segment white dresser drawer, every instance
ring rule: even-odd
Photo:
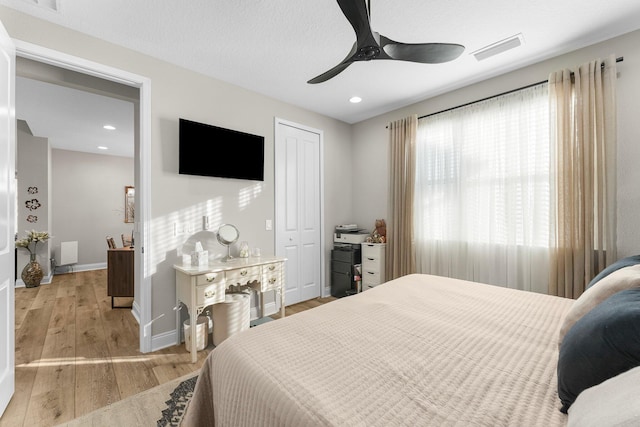
[[[384,283],[386,274],[385,273],[385,256],[386,244],[372,243],[363,243],[361,247],[362,249],[362,289],[363,291],[380,284]]]
[[[224,302],[225,298],[225,281],[220,281],[207,285],[196,285],[196,304],[199,306],[204,306],[221,302]]]
[[[381,266],[382,260],[378,257],[364,256],[363,254],[362,258],[362,262],[364,266],[366,266],[366,271],[378,272],[378,273],[382,271],[382,264]]]
[[[378,272],[367,270],[368,271],[363,271],[362,275],[362,279],[363,285],[370,285],[368,284],[377,285],[383,283],[384,281],[382,277],[380,272]]]
[[[227,287],[233,285],[244,285],[248,283],[246,282],[260,281],[262,277],[261,270],[260,266],[252,266],[250,267],[240,268],[235,270],[227,271],[225,274],[227,285]]]
[[[363,291],[371,289],[379,285],[375,284],[366,284],[363,282],[362,286],[362,290],[360,291],[365,292]]]
[[[261,290],[266,291],[276,289],[280,289],[281,286],[282,276],[280,273],[273,273],[266,275],[264,275],[261,284]]]
[[[366,243],[362,243],[361,248],[363,258],[366,257],[377,259],[381,259],[384,255],[385,248],[385,244]]]
[[[274,273],[280,273],[282,270],[283,263],[269,263],[271,264],[266,264],[262,266],[262,270],[263,274]]]
[[[209,273],[203,274],[196,276],[196,285],[198,286],[203,285],[207,285],[224,281],[226,275],[222,272],[218,272],[216,273]]]
[[[264,291],[276,289],[280,288],[282,277],[282,263],[274,263],[270,264],[266,264],[262,266],[262,273],[261,290]]]

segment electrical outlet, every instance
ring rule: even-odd
[[[203,230],[208,230],[209,228],[209,217],[205,215],[204,217],[203,215],[203,224],[202,226]]]
[[[265,228],[267,231],[271,231],[273,228],[272,224],[272,220],[268,219],[265,222]]]

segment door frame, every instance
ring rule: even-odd
[[[15,74],[16,64],[15,45],[6,30],[2,22],[0,22],[0,55],[2,59],[2,72],[4,80],[2,84],[2,106],[4,110],[0,116],[2,124],[2,139],[6,139],[6,146],[2,143],[3,164],[0,168],[2,172],[2,198],[6,198],[3,208],[2,216],[6,218],[0,226],[5,230],[4,241],[0,242],[0,312],[0,418],[4,413],[16,391],[15,364],[15,281],[12,269],[15,261],[15,246],[14,242],[16,190],[15,177],[16,128],[15,103]]]
[[[135,240],[143,244],[135,244],[135,288],[140,290],[134,301],[132,312],[140,326],[140,351],[144,353],[152,351],[152,337],[151,333],[152,311],[151,277],[147,273],[147,266],[151,265],[151,126],[151,82],[149,78],[44,47],[19,40],[13,39],[16,47],[16,56],[24,58],[129,86],[138,88],[140,92],[139,107],[139,152],[135,154],[136,177],[139,181],[140,190],[136,191],[137,205],[134,226]]]
[[[275,171],[278,166],[277,159],[275,155],[277,145],[281,135],[279,126],[283,125],[296,128],[313,133],[319,134],[319,184],[320,204],[319,208],[320,222],[320,294],[322,298],[328,296],[327,289],[325,282],[325,246],[324,205],[324,136],[323,131],[318,129],[283,119],[278,117],[274,117],[274,198],[275,218],[279,218],[282,213],[282,208],[276,203],[277,185],[275,178]],[[282,232],[278,229],[276,220],[274,238],[274,252],[277,256],[277,244],[279,236]]]

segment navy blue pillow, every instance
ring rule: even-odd
[[[640,366],[640,287],[616,293],[595,307],[585,315],[569,330],[561,344],[557,369],[558,379],[558,393],[563,405],[561,410],[564,414],[582,391],[637,366]]]
[[[638,264],[640,264],[640,255],[636,255],[621,259],[615,262],[600,272],[597,276],[592,279],[586,287],[586,290],[592,286],[597,282],[612,273],[622,268]]]

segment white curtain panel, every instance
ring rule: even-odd
[[[549,266],[549,219],[550,213],[549,154],[549,107],[547,83],[428,117],[419,120],[416,152],[415,227],[416,261],[418,272],[439,275],[532,291],[547,293]]]

